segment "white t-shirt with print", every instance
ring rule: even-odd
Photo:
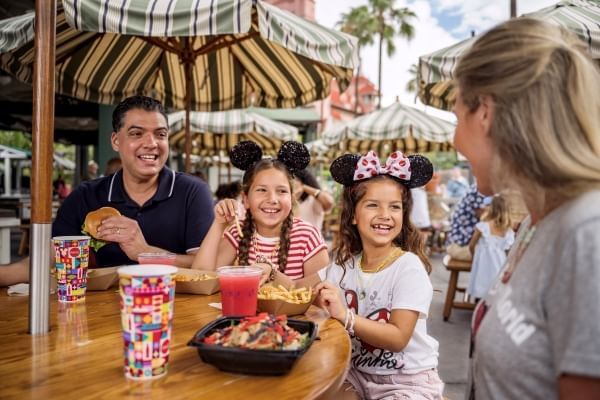
[[[351,366],[360,371],[371,374],[386,375],[401,373],[412,374],[438,367],[438,342],[427,334],[426,321],[433,293],[432,286],[424,266],[420,260],[414,253],[406,252],[387,268],[377,273],[363,273],[358,267],[358,257],[347,263],[346,271],[340,288],[348,307],[353,309],[357,314],[370,319],[385,322],[389,320],[392,309],[406,309],[420,312],[412,337],[403,351],[395,353],[387,350],[374,347],[355,336],[352,337],[352,351]],[[326,276],[322,278],[339,286],[344,270],[338,265],[334,263],[323,272]],[[365,295],[361,299],[363,290]]]

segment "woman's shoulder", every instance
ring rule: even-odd
[[[562,232],[565,234],[570,234],[579,229],[590,224],[598,226],[600,232],[600,209],[597,205],[600,201],[600,190],[593,190],[583,194],[554,210],[545,219],[548,223],[541,224],[540,229],[547,231],[552,231],[556,234]]]

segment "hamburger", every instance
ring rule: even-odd
[[[90,247],[97,251],[107,243],[107,242],[97,238],[98,228],[105,219],[114,216],[118,216],[122,214],[116,209],[112,207],[102,207],[98,209],[93,211],[92,211],[87,214],[82,227],[82,232],[90,236],[91,238],[90,243]]]

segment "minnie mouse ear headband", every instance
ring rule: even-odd
[[[293,174],[306,168],[310,162],[310,154],[307,148],[301,143],[293,141],[287,141],[281,146],[276,159],[284,164],[289,171]],[[263,155],[262,150],[254,141],[241,141],[232,148],[229,153],[231,163],[237,168],[246,171],[252,168],[254,164],[261,160]]]
[[[364,180],[369,179],[378,175],[388,175],[394,177],[409,189],[419,187],[424,185],[431,180],[433,173],[433,165],[426,157],[417,154],[406,157],[401,151],[396,151],[391,154],[384,165],[381,165],[379,159],[374,151],[369,151],[366,155],[362,156],[355,154],[347,154],[339,157],[331,164],[330,171],[332,176],[335,181],[347,187],[351,186],[355,183]]]

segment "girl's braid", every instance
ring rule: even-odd
[[[243,236],[239,242],[238,257],[239,265],[248,265],[249,257],[250,246],[252,245],[252,239],[254,231],[254,225],[252,215],[249,208],[246,211],[246,217],[244,221],[242,229]]]
[[[290,234],[292,229],[293,223],[293,216],[291,212],[283,223],[281,228],[279,252],[278,251],[279,271],[284,272],[287,265],[287,260],[290,247]]]

